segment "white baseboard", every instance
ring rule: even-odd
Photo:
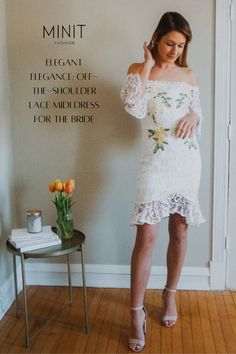
[[[130,284],[130,266],[124,265],[92,265],[88,264],[85,269],[86,273],[86,284],[90,287],[129,288]],[[42,263],[31,262],[26,263],[27,283],[31,285],[68,285],[67,274],[67,265],[60,263]],[[180,289],[209,290],[209,279],[210,273],[208,267],[184,267],[183,269],[178,287]],[[166,279],[166,267],[157,266],[153,266],[148,284],[148,288],[153,289],[160,289],[165,285]],[[71,264],[71,274],[72,284],[75,286],[82,286],[81,266],[78,264]]]
[[[85,266],[86,278],[86,286],[91,287],[116,288],[129,288],[130,284],[130,266],[124,265],[92,265],[88,264]],[[38,262],[26,262],[26,285],[33,285],[65,286],[68,284],[67,271],[67,264],[62,263]],[[208,267],[184,267],[181,274],[180,280],[178,285],[178,289],[193,290],[210,290],[210,272]],[[13,274],[3,285],[1,289],[2,299],[2,303],[0,303],[0,319],[3,317],[15,299],[14,284]],[[164,287],[166,280],[166,267],[158,266],[153,266],[152,269],[148,285],[148,289],[161,289]],[[82,281],[81,264],[71,264],[71,278],[73,286],[82,286]],[[18,291],[22,290],[21,271],[20,263],[17,268],[18,276]]]

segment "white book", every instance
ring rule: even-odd
[[[46,236],[38,236],[34,235],[33,237],[29,236],[16,238],[11,236],[8,237],[8,239],[14,242],[22,242],[26,241],[24,242],[31,241],[41,241],[39,240],[46,241],[52,239],[56,238],[55,237],[53,234],[52,235]]]
[[[37,233],[29,233],[26,228],[18,229],[13,229],[11,232],[10,239],[15,241],[18,240],[24,240],[32,239],[40,237],[42,238],[46,238],[52,235],[53,235],[53,231],[51,230],[51,226],[43,226],[43,228],[41,232]]]
[[[58,235],[55,234],[50,237],[43,239],[37,239],[16,241],[9,239],[9,240],[12,244],[14,247],[19,248],[30,245],[43,244],[54,241],[59,239]]]
[[[49,241],[51,242],[39,243],[30,244],[21,247],[17,247],[18,250],[22,252],[30,251],[42,248],[45,248],[56,245],[61,244],[61,239],[57,239],[59,240]],[[15,247],[14,244],[13,246]],[[9,242],[11,242],[10,240]]]
[[[55,239],[55,238],[59,236],[56,233],[52,232],[51,234],[47,236],[42,236],[37,234],[30,236],[32,235],[28,235],[25,237],[15,237],[9,236],[8,239],[13,242],[21,242],[38,241],[46,241]]]
[[[20,228],[16,229],[12,229],[12,234],[19,234],[27,232],[27,228]],[[42,231],[49,232],[51,232],[51,227],[49,224],[48,226],[44,226],[42,227]]]

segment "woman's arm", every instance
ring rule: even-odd
[[[147,94],[147,84],[149,76],[151,69],[154,64],[154,60],[152,58],[151,53],[147,47],[145,41],[144,46],[144,57],[145,59],[143,63],[137,63],[133,64],[129,67],[127,76],[126,81],[121,91],[121,97],[124,103],[126,111],[137,118],[141,119],[145,117],[146,113],[148,95]]]
[[[192,70],[189,70],[188,79],[188,83],[193,86],[192,93],[192,98],[189,107],[189,112],[186,116],[181,119],[177,125],[175,130],[176,134],[176,137],[185,139],[192,136],[194,129],[197,133],[199,138],[201,137],[201,127],[203,118],[202,113],[200,101],[200,97],[199,88],[196,75]]]
[[[145,42],[143,46],[144,52],[144,61],[143,63],[139,63],[131,64],[131,65],[128,70],[128,74],[139,74],[140,79],[141,83],[141,98],[145,92],[146,87],[150,73],[150,72],[152,68],[155,64],[155,60],[153,59],[152,55]]]

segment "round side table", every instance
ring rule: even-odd
[[[6,243],[7,250],[13,255],[13,262],[14,276],[15,290],[16,312],[16,316],[18,316],[18,288],[17,279],[16,260],[16,256],[20,256],[21,260],[22,280],[24,303],[25,334],[25,344],[28,349],[30,342],[31,338],[29,337],[28,314],[27,299],[27,295],[25,277],[25,260],[32,258],[49,258],[62,256],[66,256],[67,260],[68,283],[69,287],[69,304],[72,305],[72,296],[71,279],[70,262],[69,255],[74,252],[77,251],[81,253],[82,280],[83,282],[83,299],[84,305],[85,325],[85,329],[86,335],[88,332],[88,317],[87,304],[86,287],[83,245],[85,241],[85,235],[80,231],[74,229],[72,238],[68,240],[62,240],[61,244],[35,250],[22,252],[18,249],[16,249],[8,240]],[[55,232],[56,229],[53,226],[52,230]]]

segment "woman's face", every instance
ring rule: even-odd
[[[180,32],[176,31],[172,31],[167,33],[167,34],[162,36],[158,44],[157,43],[158,58],[163,62],[174,63],[178,57],[182,54],[186,41],[186,37]]]

